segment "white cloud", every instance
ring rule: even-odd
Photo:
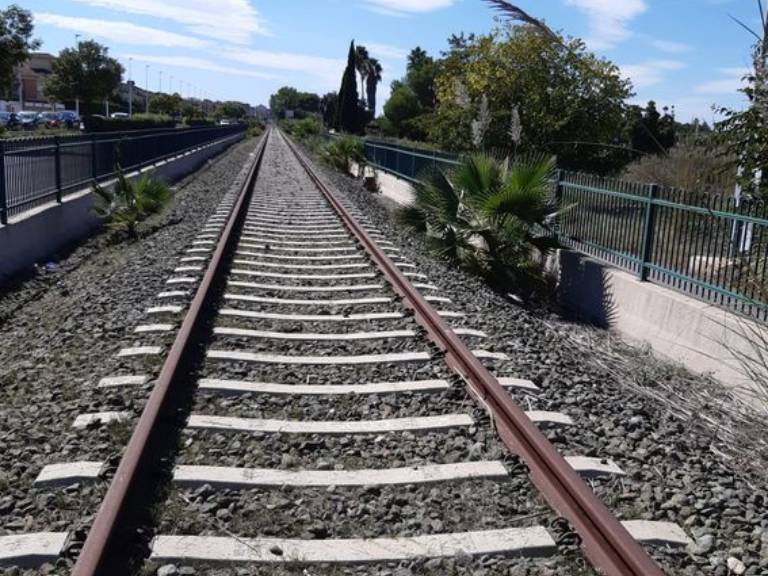
[[[452,6],[455,0],[364,0],[369,9],[382,14],[396,16],[402,16],[407,14],[428,12]]]
[[[125,54],[120,56],[123,61],[132,58],[135,62],[161,65],[175,67],[196,69],[222,73],[230,75],[268,79],[276,79],[281,77],[274,74],[249,69],[241,67],[224,66],[207,59],[190,57],[163,56],[140,54]]]
[[[672,54],[678,54],[688,52],[693,48],[688,44],[658,39],[652,39],[651,42],[654,47],[660,51]]]
[[[366,47],[371,55],[384,59],[403,60],[408,56],[409,50],[394,46],[385,44],[365,41],[367,42],[360,42],[360,44]]]
[[[238,44],[247,44],[252,34],[269,35],[269,32],[257,12],[250,4],[248,0],[218,0],[214,2],[207,0],[75,0],[82,3],[128,13],[144,15],[171,20],[180,23],[196,34]]]
[[[85,36],[107,38],[117,43],[153,46],[194,48],[200,48],[208,46],[209,42],[188,36],[177,34],[154,28],[138,26],[128,22],[112,21],[74,17],[45,13],[36,13],[34,17],[36,22],[81,33]]]
[[[568,4],[575,6],[587,14],[590,22],[591,37],[586,42],[594,49],[603,49],[612,47],[630,37],[632,33],[627,26],[629,22],[647,9],[647,5],[644,0],[566,0]]]
[[[743,77],[751,72],[748,68],[742,68],[735,67],[731,68],[721,68],[716,71],[720,77],[700,84],[694,87],[694,92],[700,94],[736,94],[745,84]]]
[[[654,60],[637,64],[625,65],[620,66],[623,76],[631,80],[635,88],[644,88],[661,83],[665,78],[665,73],[671,71],[679,70],[685,67],[685,63],[674,60]]]
[[[335,59],[295,53],[274,52],[261,50],[237,49],[232,48],[223,50],[219,53],[224,57],[247,65],[300,73],[313,76],[323,80],[322,86],[326,88],[335,87],[339,83],[346,64],[346,59]]]

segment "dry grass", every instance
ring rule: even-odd
[[[668,362],[656,359],[650,351],[632,347],[603,331],[585,328],[575,332],[564,327],[548,326],[566,339],[570,346],[607,374],[611,375],[617,384],[667,410],[668,414],[684,423],[688,430],[695,431],[711,439],[710,450],[730,465],[761,479],[768,479],[768,403],[762,411],[746,399],[743,390],[727,388],[710,377],[693,374]],[[756,344],[762,348],[762,368],[765,374],[768,346],[768,327],[762,331],[764,339]]]
[[[665,155],[648,155],[628,164],[620,178],[632,181],[658,184],[664,187],[676,188],[707,195],[732,195],[736,181],[736,175],[730,167],[727,159],[714,153],[703,140],[691,137],[682,141]]]

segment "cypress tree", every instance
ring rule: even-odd
[[[338,96],[338,101],[334,123],[334,127],[338,130],[353,133],[358,132],[358,95],[356,79],[356,70],[355,47],[353,40],[350,45],[347,67],[344,72],[341,85]]]

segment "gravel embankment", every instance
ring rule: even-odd
[[[362,420],[446,414],[470,414],[476,423],[472,426],[417,434],[405,433],[334,436],[311,434],[254,434],[185,430],[177,464],[267,468],[287,470],[311,469],[330,470],[376,469],[473,460],[502,459],[511,473],[505,481],[479,480],[431,485],[268,489],[248,490],[220,490],[209,487],[172,489],[157,526],[157,534],[192,534],[323,539],[409,536],[541,524],[553,519],[513,457],[499,443],[483,409],[475,403],[437,355],[428,361],[347,366],[303,366],[207,360],[201,370],[202,377],[288,384],[336,385],[444,378],[454,383],[447,392],[322,397],[239,394],[230,396],[198,392],[192,412],[199,414],[294,420]],[[365,341],[312,342],[275,341],[216,335],[208,344],[208,349],[318,356],[376,354],[410,351],[435,351],[410,317],[368,322],[306,322],[218,317],[215,326],[301,333],[414,329],[419,335],[414,338]],[[145,566],[149,573],[153,568],[212,576],[302,574],[398,575],[431,574],[502,576],[532,574],[556,574],[557,561],[531,561],[495,556],[340,567],[327,566],[291,567],[247,565],[233,566]],[[275,137],[268,146],[253,199],[315,190],[286,147]],[[277,306],[271,303],[229,302],[226,307],[255,311],[300,314],[337,314],[400,311],[397,302],[329,311],[328,306],[308,305]],[[239,293],[271,297],[330,298],[325,293],[288,296],[282,291],[240,289]],[[332,296],[338,298],[395,295],[388,287],[382,290]],[[297,280],[275,280],[275,284],[300,284]],[[567,560],[570,567],[581,564],[579,558]],[[444,305],[447,309],[460,310],[460,306]]]
[[[326,169],[316,164],[327,182],[340,191],[347,202],[369,218],[431,282],[443,288],[442,295],[452,298],[455,308],[468,314],[466,325],[487,332],[495,350],[506,353],[511,359],[498,369],[502,375],[531,379],[543,389],[538,393],[512,392],[521,404],[539,409],[563,411],[575,420],[576,426],[548,431],[548,436],[563,453],[614,459],[628,475],[622,478],[589,480],[595,491],[621,518],[671,521],[681,525],[697,544],[689,550],[653,550],[653,554],[669,574],[725,576],[729,574],[768,575],[768,495],[764,477],[751,472],[761,468],[760,464],[744,469],[736,461],[725,459],[712,447],[714,436],[695,422],[681,420],[672,403],[657,402],[635,393],[627,384],[655,387],[654,381],[675,386],[684,394],[703,379],[648,357],[647,353],[630,348],[617,362],[616,350],[608,337],[596,335],[594,329],[516,306],[471,276],[429,255],[421,241],[394,221],[391,202],[365,191],[359,182]],[[575,344],[582,341],[591,343],[589,348]]]
[[[121,348],[139,345],[169,345],[174,334],[134,335],[136,325],[158,322],[178,323],[178,317],[148,318],[144,309],[161,304],[156,297],[159,292],[170,289],[165,285],[183,254],[240,173],[255,145],[252,139],[234,146],[196,173],[177,183],[172,201],[165,211],[142,224],[140,240],[130,243],[115,243],[105,234],[95,236],[57,263],[57,268],[20,283],[5,293],[0,303],[0,341],[0,535],[31,532],[79,530],[73,546],[77,547],[108,485],[107,480],[89,484],[75,484],[62,488],[33,488],[33,481],[44,465],[79,460],[110,460],[115,465],[132,429],[132,422],[117,423],[88,430],[74,430],[71,425],[78,414],[100,411],[126,411],[138,417],[152,385],[109,390],[95,388],[100,378],[118,374],[142,373],[155,377],[162,359],[119,360],[115,356]],[[23,574],[66,574],[72,561],[62,558],[55,567],[49,565]],[[9,569],[8,574],[20,573]]]

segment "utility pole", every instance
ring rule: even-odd
[[[159,78],[159,82],[158,87],[159,85],[158,92],[158,93],[162,94],[162,71],[160,71],[158,72]]]
[[[145,91],[146,89],[145,98],[145,113],[149,113],[149,71],[150,65],[146,63],[145,68]]]
[[[129,117],[132,117],[133,105],[133,92],[132,69],[132,57],[129,57],[129,78],[128,82],[129,90],[129,96],[128,111]]]
[[[173,95],[173,79],[174,79],[173,75],[170,75],[169,88],[169,94]]]

